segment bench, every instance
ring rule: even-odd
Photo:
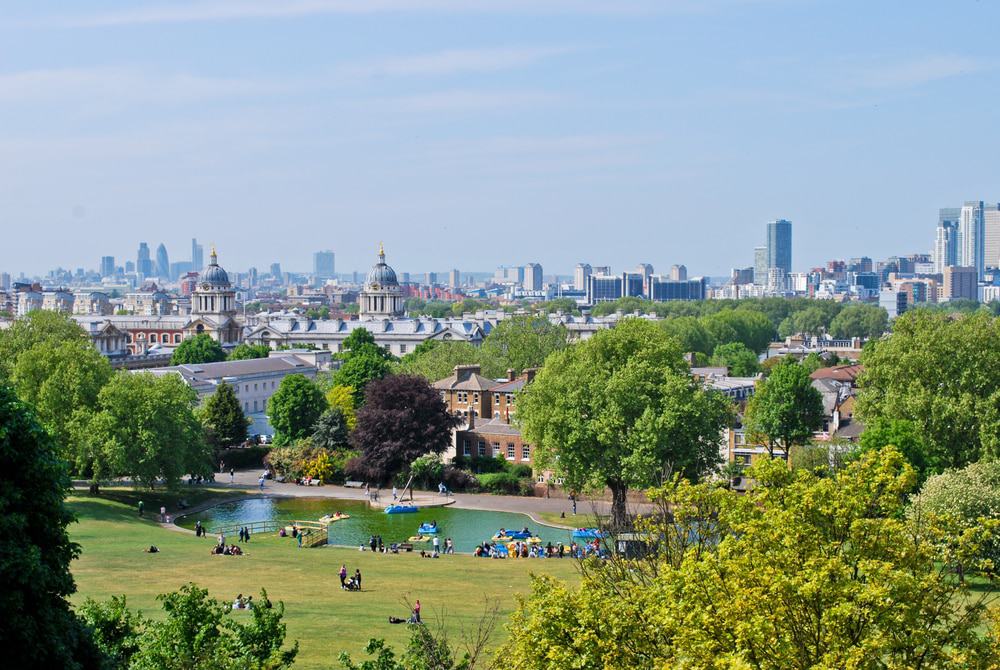
[[[345,481],[345,487],[350,488],[362,488],[366,485],[364,482],[356,481]]]
[[[399,543],[398,547],[400,551],[413,552],[413,543],[406,543]]]

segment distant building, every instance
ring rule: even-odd
[[[786,275],[792,271],[792,225],[789,220],[779,219],[767,223],[767,268],[780,268]]]
[[[951,266],[944,269],[944,296],[946,300],[966,299],[976,300],[978,296],[978,279],[976,267]]]
[[[588,288],[589,279],[592,273],[592,269],[590,265],[586,263],[578,263],[574,270],[574,289],[579,290],[586,291]]]
[[[761,287],[765,286],[767,282],[768,264],[768,248],[765,246],[759,246],[754,248],[754,283]]]
[[[195,238],[192,238],[191,269],[191,271],[200,272],[204,267],[203,246],[199,244]]]
[[[167,251],[165,246],[162,242],[157,248],[156,257],[156,273],[158,277],[166,279],[173,279],[170,272],[170,264]]]
[[[313,275],[318,279],[323,280],[335,277],[335,256],[334,251],[326,250],[324,251],[318,251],[313,254]]]
[[[646,294],[646,289],[645,278],[641,273],[622,273],[621,280],[622,287],[621,290],[622,297],[644,297]]]
[[[11,277],[9,273],[4,272],[0,274],[0,290],[6,291],[10,289],[11,285]]]
[[[438,278],[436,272],[426,272],[426,284],[429,286],[435,286],[438,282]]]
[[[100,273],[102,277],[111,277],[115,275],[115,260],[113,256],[101,256]]]
[[[685,265],[681,264],[676,264],[672,266],[670,273],[670,279],[673,281],[687,281],[687,269]]]
[[[454,288],[458,288],[461,284],[461,272],[457,269],[453,269],[449,271],[449,279],[448,283],[449,287]]]
[[[984,249],[984,269],[995,269],[1000,268],[1000,205],[996,204],[986,204],[983,209]]]
[[[961,209],[958,232],[957,247],[957,265],[965,267],[974,267],[977,272],[977,280],[981,278],[985,269],[984,242],[985,233],[984,228],[984,205],[982,201],[967,201]]]
[[[733,268],[731,271],[731,283],[738,285],[754,284],[754,267],[747,267],[745,268]]]
[[[707,280],[701,277],[692,279],[676,280],[654,276],[650,280],[648,299],[658,302],[681,300],[704,300],[707,296]]]
[[[270,265],[270,275],[276,279],[281,280],[282,276],[281,268],[280,263],[275,262]]]
[[[607,302],[614,301],[622,297],[622,286],[621,277],[612,275],[598,274],[592,274],[589,278],[587,289],[587,304],[593,305],[602,302]]]
[[[537,263],[529,263],[524,269],[524,277],[522,285],[525,290],[532,291],[540,291],[543,285],[542,272],[542,266]]]
[[[149,277],[153,275],[154,271],[154,267],[150,256],[150,252],[146,242],[140,242],[139,248],[137,254],[137,259],[135,268],[137,272],[141,274],[145,277]]]
[[[386,264],[384,248],[380,243],[377,264],[372,267],[368,274],[362,291],[359,298],[359,314],[361,318],[385,318],[398,317],[404,315],[404,306],[405,300],[394,270]]]

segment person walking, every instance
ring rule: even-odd
[[[200,537],[202,536],[203,528],[201,523],[199,519],[197,522],[196,520],[196,537]]]
[[[238,537],[238,541],[242,543],[244,540],[244,532],[245,532],[243,527],[242,526],[239,530]]]
[[[298,545],[298,549],[302,547],[303,533],[299,532],[297,536]]]
[[[572,504],[572,511],[573,515],[577,515],[577,501],[575,493],[571,493],[570,495],[570,499]]]
[[[398,490],[396,486],[394,485],[392,489],[392,497],[394,502],[397,501],[398,497]]]
[[[377,541],[375,535],[371,535],[370,538],[369,542],[369,546],[373,554],[376,550],[377,545]]]
[[[250,535],[251,535],[249,527],[245,527],[245,542],[249,543],[250,539]]]
[[[432,539],[433,554],[439,554],[440,544],[439,538],[436,534]]]
[[[421,623],[420,610],[421,612],[421,605],[419,599],[417,599],[413,607],[413,618],[415,623]]]
[[[234,483],[235,479],[235,469],[231,466],[230,471],[231,483]]]
[[[381,535],[377,535],[377,548],[379,553],[384,553],[384,544],[383,539]]]
[[[141,499],[138,503],[138,513],[139,517],[143,517],[144,504],[142,500]]]
[[[341,589],[343,590],[347,587],[345,586],[347,574],[346,564],[342,564],[342,565],[338,573],[341,585]]]
[[[354,574],[355,581],[358,587],[358,591],[361,591],[362,577],[360,569],[356,569],[355,576]]]

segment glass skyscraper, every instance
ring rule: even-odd
[[[767,259],[768,269],[779,268],[786,274],[790,274],[792,267],[792,224],[789,220],[780,219],[767,223]]]

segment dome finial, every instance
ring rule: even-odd
[[[213,242],[211,246],[210,263],[212,265],[217,265],[217,257],[216,248]]]
[[[379,255],[380,259],[384,260],[385,253],[384,250],[384,246],[382,241],[380,241],[379,246]]]

